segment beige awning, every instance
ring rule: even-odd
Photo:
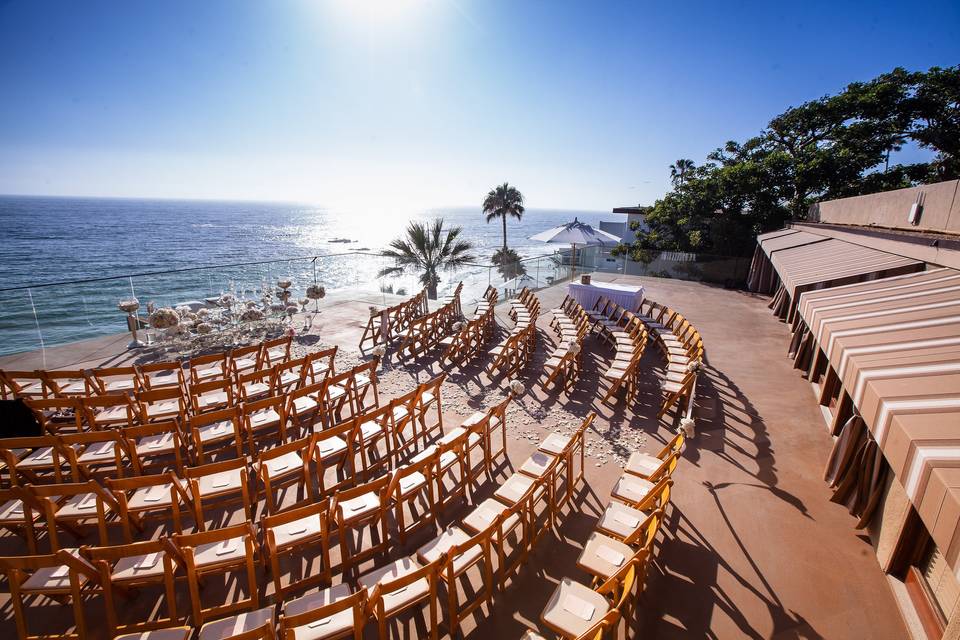
[[[938,269],[801,294],[798,311],[871,433],[940,550],[956,572],[960,575],[960,271]]]
[[[776,251],[812,244],[829,240],[828,237],[802,231],[790,230],[792,233],[774,236],[762,239],[758,236],[758,241],[765,254],[769,257]]]
[[[799,295],[809,290],[839,286],[861,281],[887,277],[922,270],[924,266],[922,262],[847,242],[831,238],[822,241],[777,251],[771,254],[771,263],[781,281],[785,294],[790,301],[787,306],[786,319],[792,321]]]
[[[775,274],[769,259],[773,253],[781,250],[827,240],[827,237],[793,229],[782,229],[776,231],[768,232],[757,236],[757,246],[752,261],[748,281],[748,288],[753,291],[769,293],[774,285]]]

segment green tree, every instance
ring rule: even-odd
[[[520,220],[525,212],[522,194],[514,187],[505,182],[489,191],[483,202],[482,209],[488,224],[500,217],[503,227],[503,238],[502,253],[507,254],[507,217],[513,217]]]
[[[678,159],[674,164],[670,165],[671,179],[675,187],[683,185],[686,179],[693,170],[695,166],[694,162],[689,159]]]
[[[810,206],[817,201],[859,195],[960,177],[960,66],[914,73],[898,68],[866,82],[853,82],[836,95],[822,97],[788,109],[772,119],[760,134],[743,142],[729,141],[708,155],[703,165],[676,163],[670,167],[674,188],[645,212],[648,230],[637,230],[635,242],[616,250],[641,259],[659,250],[690,251],[742,256],[752,251],[756,234],[781,227],[787,219],[804,219]],[[895,153],[910,142],[929,150],[935,155],[930,162],[890,165]]]
[[[404,237],[395,239],[389,244],[390,248],[381,252],[382,256],[392,258],[396,261],[396,265],[379,270],[378,277],[411,272],[420,273],[420,281],[427,289],[429,299],[437,299],[437,287],[440,282],[439,272],[456,270],[476,259],[471,253],[473,247],[470,242],[460,239],[462,228],[458,226],[451,228],[444,233],[442,217],[429,223],[411,222]]]

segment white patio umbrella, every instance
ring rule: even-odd
[[[532,235],[529,239],[547,243],[570,244],[572,248],[572,272],[575,276],[576,264],[576,245],[589,246],[597,245],[606,246],[616,245],[620,242],[620,238],[603,230],[595,229],[588,224],[580,222],[575,218],[572,222]]]

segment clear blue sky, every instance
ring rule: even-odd
[[[86,1],[0,0],[0,193],[302,200],[335,205],[353,204],[431,206],[477,204],[488,188],[506,179],[519,185],[531,207],[607,209],[617,205],[652,201],[668,189],[668,165],[679,156],[699,160],[726,140],[747,138],[785,108],[902,65],[914,70],[960,63],[960,2],[602,2],[457,0],[313,0],[265,2],[241,0]]]

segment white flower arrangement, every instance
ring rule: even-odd
[[[693,439],[696,435],[695,424],[695,420],[692,418],[683,418],[680,422],[678,430],[683,432],[685,437],[689,439]]]
[[[210,310],[206,308],[202,308],[197,311],[197,317],[202,320],[209,318],[210,314]]]
[[[325,287],[322,285],[312,285],[307,288],[306,293],[306,297],[312,300],[317,300],[321,299],[325,297]]]
[[[279,288],[285,290],[292,286],[292,280],[288,278],[279,279],[277,284]]]
[[[575,356],[579,354],[581,349],[580,343],[575,341],[569,341],[567,347],[568,352]]]
[[[210,334],[213,330],[213,326],[205,322],[201,322],[196,325],[196,329],[197,333],[201,335],[205,335]]]
[[[170,327],[165,330],[165,335],[170,339],[174,339],[181,338],[185,339],[190,337],[190,332],[188,328],[182,324],[178,324]]]
[[[374,306],[370,306],[369,308],[369,312],[371,319],[380,315],[380,311]]]
[[[309,298],[300,298],[299,301],[300,306],[304,308],[308,305],[310,301]]]
[[[686,368],[687,373],[692,373],[698,371],[702,368],[702,360],[698,359],[689,362]]]
[[[453,332],[458,333],[464,328],[464,323],[462,322],[455,322],[452,326],[452,328]]]
[[[258,309],[248,309],[240,316],[240,320],[244,322],[251,322],[263,320],[264,316],[263,312]]]
[[[524,384],[518,380],[514,380],[510,382],[509,387],[514,396],[520,396],[524,394],[526,390]]]
[[[149,322],[151,326],[156,329],[166,329],[177,326],[180,321],[180,316],[174,309],[167,307],[162,307],[151,314]]]
[[[128,313],[132,313],[136,311],[140,308],[140,302],[135,298],[130,298],[132,299],[120,300],[118,303],[118,309],[124,312]]]
[[[181,318],[185,318],[187,314],[191,313],[190,307],[185,305],[176,306],[175,310],[180,316]]]
[[[378,358],[383,358],[386,353],[386,347],[383,345],[379,345],[375,347],[371,350],[372,355]]]
[[[236,297],[230,293],[226,293],[221,295],[218,302],[221,306],[229,308],[235,303]]]

